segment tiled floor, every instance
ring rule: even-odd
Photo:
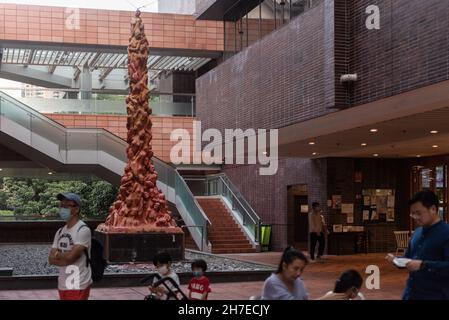
[[[402,291],[404,287],[407,276],[406,272],[397,269],[387,263],[384,259],[385,254],[367,254],[369,255],[345,256],[333,256],[327,257],[324,261],[310,264],[306,269],[304,274],[303,279],[310,294],[311,300],[317,298],[332,289],[335,280],[342,271],[351,268],[358,270],[362,275],[366,277],[366,267],[370,265],[377,265],[380,270],[380,290],[367,290],[365,286],[361,289],[367,299],[400,299]],[[243,282],[241,283],[220,283],[212,284],[212,292],[210,296],[210,300],[246,300],[253,295],[259,295],[263,286],[263,282]],[[91,293],[91,300],[141,300],[147,292],[147,288],[123,288],[93,289]],[[25,300],[32,299],[57,299],[58,297],[56,290],[28,290],[26,291],[0,291],[0,300],[13,299]],[[281,253],[258,253],[256,254],[243,254],[227,255],[230,257],[241,260],[265,263],[273,266],[277,265]],[[181,286],[184,290],[187,286]]]

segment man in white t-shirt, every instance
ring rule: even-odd
[[[80,220],[80,214],[81,200],[79,196],[73,193],[57,194],[57,199],[61,201],[59,212],[61,218],[66,221],[66,225],[57,231],[48,260],[50,264],[59,267],[58,287],[60,300],[88,300],[92,282],[91,269],[88,262],[88,254],[90,257],[91,241],[91,233],[90,229],[84,222]]]

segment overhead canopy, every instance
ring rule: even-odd
[[[60,47],[53,45],[41,46],[30,43],[10,42],[0,45],[0,77],[16,81],[47,87],[75,88],[79,87],[78,79],[81,73],[88,71],[92,78],[92,90],[121,91],[127,90],[127,68],[128,58],[126,47],[110,47],[68,46]],[[151,50],[148,62],[149,75],[150,81],[158,77],[161,72],[173,72],[177,71],[194,72],[211,61],[215,57],[199,52],[185,52],[181,50],[174,52],[163,52]]]

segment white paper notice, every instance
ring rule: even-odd
[[[354,210],[354,204],[342,204],[341,211],[344,214],[353,214]]]
[[[394,208],[395,206],[395,197],[393,196],[388,196],[387,205],[388,208]]]
[[[366,221],[364,220],[369,220],[369,210],[364,210],[363,213],[363,220]]]

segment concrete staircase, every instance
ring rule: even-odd
[[[211,243],[212,247],[212,253],[222,254],[227,253],[249,253],[256,252],[256,250],[246,236],[232,216],[225,205],[220,198],[209,198],[196,198],[199,204],[213,225],[209,230],[208,239]]]

